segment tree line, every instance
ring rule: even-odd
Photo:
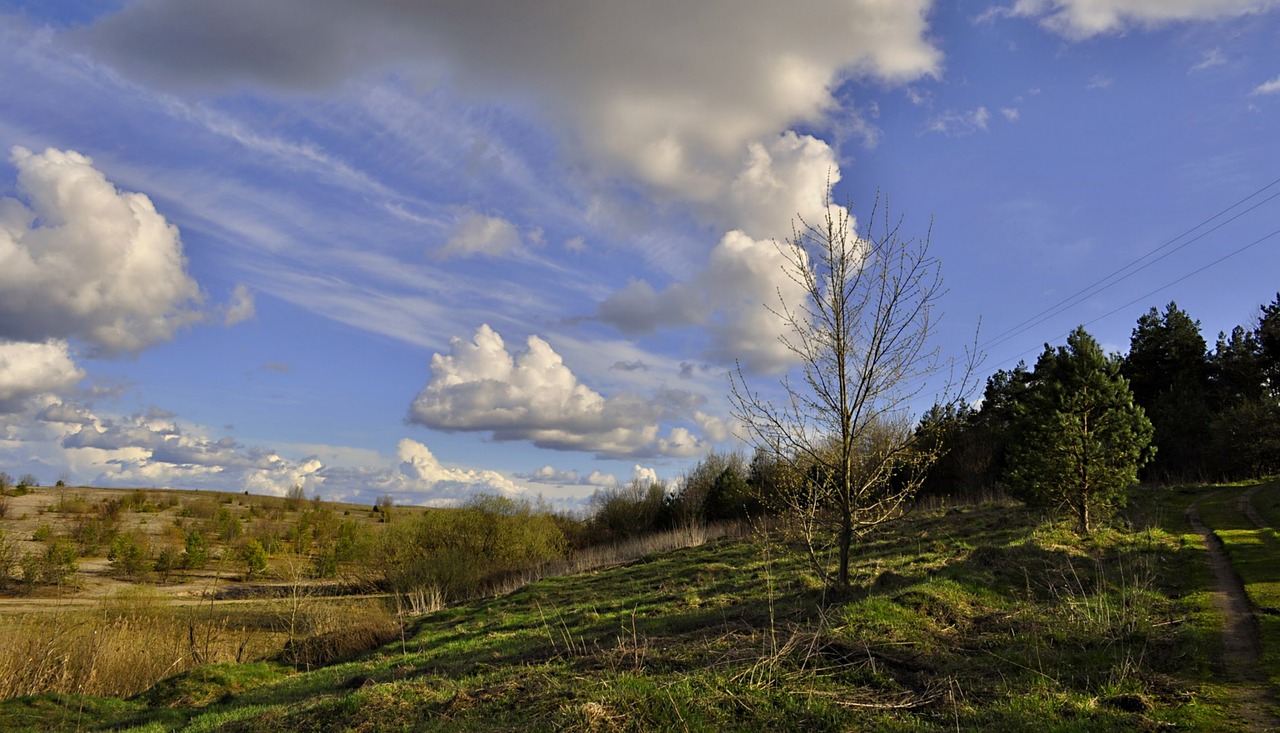
[[[1095,376],[1108,375],[1094,387],[1110,384],[1113,421],[1123,422],[1131,438],[1122,452],[1143,481],[1161,484],[1255,478],[1280,472],[1280,293],[1272,303],[1261,306],[1253,323],[1219,333],[1211,350],[1201,332],[1200,323],[1171,301],[1162,312],[1154,307],[1136,321],[1127,354],[1104,355],[1094,339],[1079,328],[1058,351],[1047,346],[1033,369],[1022,363],[989,377],[979,406],[938,406],[925,415],[918,428],[944,442],[945,448],[920,491],[925,495],[975,495],[998,489],[1034,499],[1034,476],[1047,470],[1046,461],[1063,461],[1070,438],[1064,435],[1061,412],[1046,411],[1046,395],[1057,389],[1059,399],[1085,399],[1085,389],[1062,372],[1060,356],[1069,355],[1091,362]],[[1051,420],[1058,423],[1057,439],[1047,439]],[[1148,441],[1151,448],[1134,447]]]

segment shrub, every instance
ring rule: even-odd
[[[591,498],[592,517],[589,521],[591,538],[598,543],[634,538],[667,528],[671,520],[670,507],[665,485],[659,481],[650,483],[634,480],[629,484],[617,488],[598,490]]]
[[[450,599],[466,598],[481,591],[486,585],[512,573],[531,568],[562,555],[567,550],[564,535],[549,512],[535,510],[529,503],[496,496],[477,496],[460,509],[432,511],[393,524],[379,535],[374,563],[389,589],[401,595],[425,589],[436,589]]]
[[[146,539],[135,533],[118,533],[112,541],[108,555],[108,560],[113,570],[117,573],[128,576],[139,576],[151,570],[151,548]]]
[[[23,572],[23,580],[29,590],[38,585],[53,585],[63,583],[78,569],[76,564],[77,554],[75,545],[68,538],[58,538],[48,545],[43,553],[31,553],[23,557],[19,564]]]
[[[189,569],[200,569],[208,562],[208,546],[202,534],[197,529],[193,529],[186,534],[182,559],[182,567]]]
[[[18,549],[16,545],[6,537],[4,531],[0,529],[0,588],[7,587],[12,577],[13,570],[18,567]]]
[[[245,579],[250,581],[267,569],[267,553],[260,543],[255,539],[250,539],[237,547],[235,555],[236,559],[245,570]]]

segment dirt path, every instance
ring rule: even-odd
[[[1239,499],[1238,508],[1255,527],[1259,529],[1271,529],[1255,508],[1252,502],[1252,497],[1262,486],[1255,486],[1242,493]]]
[[[1215,590],[1212,594],[1214,605],[1224,618],[1223,641],[1223,665],[1229,679],[1237,683],[1233,688],[1239,707],[1239,712],[1251,731],[1280,731],[1280,722],[1270,712],[1270,697],[1265,674],[1259,664],[1262,650],[1259,636],[1257,619],[1241,580],[1231,564],[1229,556],[1221,540],[1200,518],[1197,501],[1188,507],[1186,515],[1194,531],[1201,535],[1209,554],[1209,561],[1215,577]]]

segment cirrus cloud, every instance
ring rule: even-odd
[[[1278,0],[1017,0],[1008,12],[1013,15],[1039,19],[1041,25],[1069,39],[1079,40],[1105,34],[1119,33],[1131,27],[1152,27],[1174,22],[1231,18],[1265,12],[1280,6]]]

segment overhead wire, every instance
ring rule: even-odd
[[[1280,196],[1280,190],[1255,204],[1191,238],[1144,264],[1143,261],[1167,249],[1201,228],[1279,184],[1280,177],[1264,186],[1134,260],[1038,313],[980,344],[979,348],[985,350],[998,345],[1066,311],[1093,296],[1105,291],[1240,218]]]

